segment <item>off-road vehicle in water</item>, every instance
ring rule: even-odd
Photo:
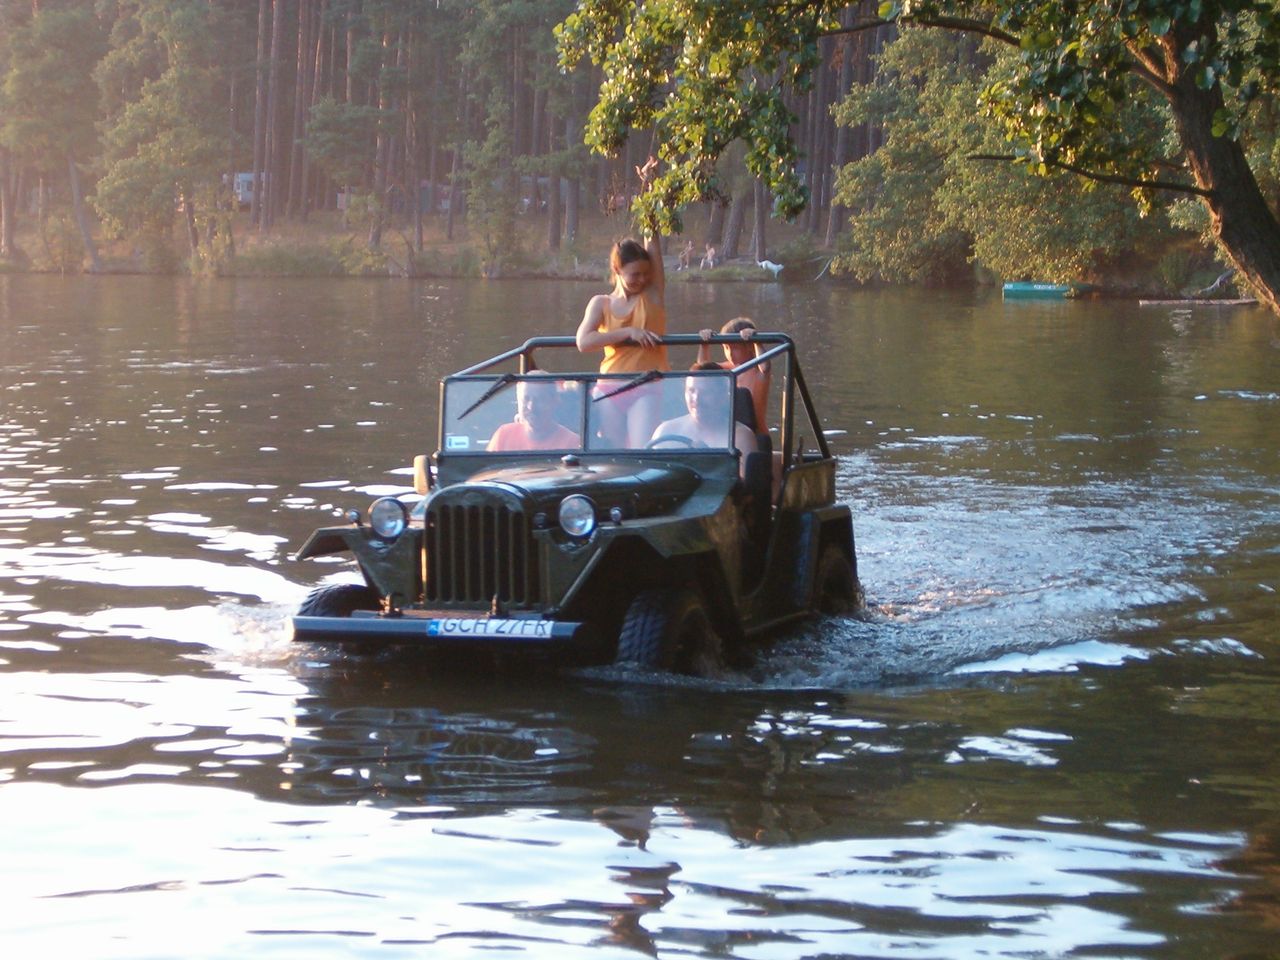
[[[793,342],[783,334],[759,333],[757,357],[736,368],[623,375],[545,370],[581,359],[570,337],[540,337],[444,379],[441,385],[438,450],[415,458],[416,505],[384,496],[346,525],[317,529],[300,549],[298,559],[349,553],[363,576],[363,583],[326,585],[313,590],[292,620],[296,639],[379,645],[393,642],[439,650],[470,663],[493,653],[527,653],[582,664],[628,663],[700,674],[744,657],[753,642],[779,627],[810,615],[849,613],[862,605],[850,509],[835,502],[835,461],[804,381]],[[736,375],[765,362],[771,365],[773,426],[756,424],[748,390],[735,386]],[[609,412],[643,399],[660,425],[643,446],[631,447]],[[700,344],[694,334],[665,337],[668,348]]]

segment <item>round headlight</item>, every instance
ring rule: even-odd
[[[561,503],[559,509],[559,523],[564,531],[574,537],[588,537],[596,527],[595,504],[585,495],[576,494],[565,498]]]
[[[383,539],[395,539],[405,530],[408,520],[408,511],[404,504],[395,498],[386,497],[376,500],[369,508],[369,522],[375,534]]]

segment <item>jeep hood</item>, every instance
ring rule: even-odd
[[[566,496],[579,493],[589,496],[600,508],[628,505],[627,513],[644,515],[656,510],[667,510],[686,499],[700,486],[699,474],[689,467],[670,463],[598,463],[548,464],[509,466],[478,472],[464,482],[441,489],[435,496],[450,499],[468,489],[497,487],[535,507],[557,503]]]

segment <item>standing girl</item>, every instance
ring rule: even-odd
[[[660,234],[654,229],[646,244],[631,238],[617,242],[611,251],[610,266],[614,285],[612,293],[596,295],[590,299],[576,334],[577,348],[583,352],[603,350],[601,373],[636,373],[670,369],[665,346],[661,339],[666,330],[665,285]],[[601,413],[604,432],[612,442],[631,447],[643,447],[660,419],[659,393],[649,385],[631,389],[605,400]],[[651,156],[644,166],[636,169],[643,187],[658,162]],[[596,395],[601,398],[621,385],[621,381],[599,382]]]

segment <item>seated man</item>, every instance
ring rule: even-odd
[[[524,380],[516,384],[517,411],[513,422],[501,425],[494,433],[487,446],[487,450],[493,452],[575,449],[580,445],[578,434],[564,426],[554,417],[558,401],[558,387],[554,381],[539,382]]]
[[[745,467],[746,455],[757,450],[756,438],[747,426],[732,419],[732,394],[724,378],[688,377],[685,382],[684,397],[689,414],[666,421],[656,427],[650,446],[665,446],[659,442],[668,437],[670,445],[685,444],[695,447],[707,447],[722,448],[725,444],[731,422],[733,430],[733,444],[740,453],[740,473]],[[695,366],[695,370],[721,370],[717,364],[706,363]]]

